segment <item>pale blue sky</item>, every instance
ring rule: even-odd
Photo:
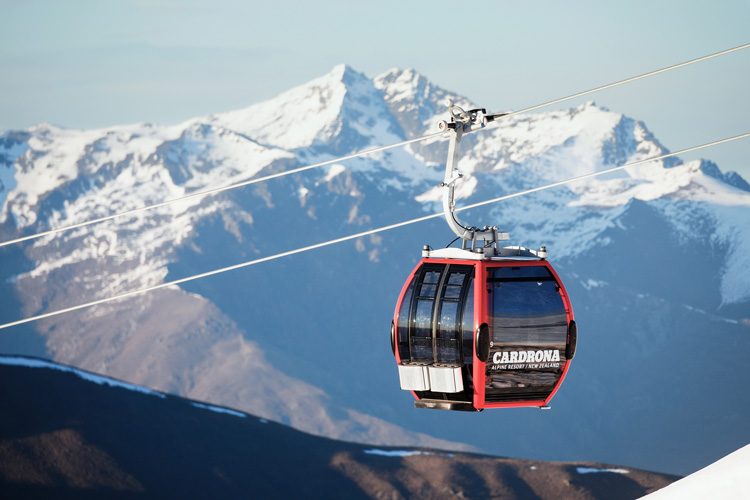
[[[471,98],[476,104],[492,110],[519,109],[750,42],[750,0],[605,2],[597,1],[488,1],[454,2],[444,1],[316,2],[225,0],[0,0],[0,130],[24,128],[43,121],[70,128],[91,128],[135,122],[170,124],[200,115],[237,109],[258,102],[323,74],[342,61],[371,77],[394,67],[415,68],[437,84]],[[583,98],[643,121],[668,149],[677,150],[750,131],[750,48],[737,53]],[[723,171],[736,170],[750,181],[750,138],[684,157],[686,161],[700,156],[714,160]],[[556,106],[574,107],[580,100]]]

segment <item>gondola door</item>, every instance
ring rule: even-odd
[[[472,373],[464,366],[473,362],[472,342],[474,330],[474,265],[459,264],[443,261],[422,262],[414,272],[411,279],[402,292],[395,319],[394,350],[398,360],[401,388],[412,391],[417,399],[424,402],[416,406],[435,407],[470,405],[472,400]]]
[[[566,293],[553,269],[546,261],[491,263],[486,269],[483,320],[487,322],[490,334],[490,348],[483,374],[484,380],[483,395],[477,394],[484,401],[480,406],[486,408],[516,406],[545,406],[560,385],[568,369],[570,359],[566,359],[569,325],[572,321],[572,310]]]

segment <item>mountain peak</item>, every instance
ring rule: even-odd
[[[385,80],[389,79],[393,80],[412,81],[427,80],[427,78],[415,69],[411,68],[402,69],[398,67],[393,67],[375,78],[375,80]]]
[[[371,80],[363,73],[356,70],[349,65],[344,63],[340,63],[334,67],[327,73],[295,88],[281,94],[277,98],[282,96],[287,93],[302,88],[326,88],[331,89],[343,86],[349,90],[362,84],[371,85]]]
[[[447,98],[453,99],[457,105],[464,107],[471,105],[467,99],[454,93],[449,92],[435,85],[427,78],[417,71],[410,68],[405,70],[395,67],[373,78],[373,85],[384,93],[384,98],[392,114],[396,117],[408,138],[414,138],[432,131],[439,116],[445,116],[446,112],[445,102]]]
[[[390,116],[380,93],[369,78],[345,64],[339,64],[326,74],[285,92],[270,100],[236,111],[208,117],[210,121],[250,137],[264,145],[290,150],[312,147],[328,154],[347,154],[355,150],[403,140],[395,120]]]
[[[345,83],[343,84],[354,82],[360,80],[369,80],[364,74],[357,71],[347,64],[342,63],[335,66],[327,75],[321,78],[330,78],[330,80]]]
[[[400,91],[405,98],[408,95],[414,96],[427,89],[431,89],[433,86],[430,80],[413,68],[408,68],[403,70],[397,67],[395,67],[375,77],[373,81],[376,87],[382,89],[389,89],[391,94]]]
[[[750,186],[740,175],[735,172],[722,173],[718,166],[712,161],[701,159],[700,162],[700,170],[706,175],[741,190],[750,192]]]

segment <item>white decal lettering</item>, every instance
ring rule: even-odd
[[[494,367],[493,369],[516,369],[559,368],[560,354],[559,350],[539,350],[537,351],[498,351],[493,354],[491,362],[495,365],[506,365]]]

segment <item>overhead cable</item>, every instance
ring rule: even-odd
[[[605,85],[586,91],[581,92],[568,96],[516,111],[509,112],[504,116],[511,116],[532,111],[569,100],[577,98],[625,84],[680,68],[745,49],[750,47],[750,43],[743,45],[677,64],[637,76],[629,78],[613,83]]]
[[[443,212],[437,213],[339,238],[281,253],[214,270],[142,289],[133,291],[59,310],[0,325],[0,329],[3,329],[62,314],[134,296],[242,268],[328,246],[439,217],[444,216]],[[576,177],[484,201],[459,208],[454,211],[463,211],[536,192],[593,177],[609,173],[650,162],[656,161],[744,138],[750,137],[750,132],[740,135],[685,149],[633,162],[620,166]]]
[[[30,235],[6,241],[0,243],[0,247],[22,242],[126,216],[194,198],[204,197],[241,187],[347,160],[430,139],[439,136],[443,132],[439,132],[385,146],[374,148],[338,158],[262,177],[256,178],[222,187],[192,193],[181,197],[115,214]],[[505,117],[521,114],[604,90],[659,74],[741,50],[750,47],[750,43],[743,45],[677,64],[627,79],[605,85],[523,109],[506,113]]]

